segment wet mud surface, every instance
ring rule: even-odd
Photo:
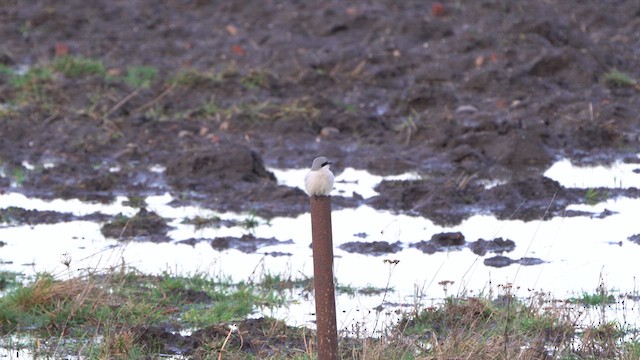
[[[165,219],[153,212],[148,211],[142,207],[137,214],[131,217],[127,217],[120,214],[115,216],[113,220],[107,222],[102,226],[101,231],[104,236],[124,241],[134,239],[141,241],[149,241],[156,242],[171,241],[167,234],[170,228],[167,224]]]
[[[438,225],[454,225],[477,213],[493,214],[501,219],[539,220],[557,216],[609,217],[610,212],[595,214],[565,210],[568,204],[591,202],[584,189],[568,189],[541,175],[554,161],[566,156],[578,164],[608,163],[616,159],[638,164],[640,125],[635,46],[640,38],[640,5],[630,1],[608,4],[563,2],[556,4],[486,1],[447,6],[442,14],[419,2],[326,2],[319,4],[235,2],[231,4],[138,2],[134,4],[99,2],[90,7],[79,1],[14,3],[0,10],[4,43],[0,50],[0,133],[0,191],[19,191],[32,196],[109,202],[117,195],[136,197],[171,192],[175,205],[196,204],[219,211],[249,211],[265,218],[307,212],[308,199],[301,189],[279,185],[267,167],[308,167],[311,159],[320,154],[330,157],[338,174],[345,166],[366,169],[376,174],[420,173],[422,180],[384,181],[375,188],[379,195],[365,199],[357,193],[334,197],[334,209],[362,205],[427,217]],[[143,211],[131,219],[93,215],[84,218],[104,220],[103,235],[117,238],[168,241],[166,220]],[[2,211],[2,222],[33,224],[74,220],[72,215],[9,208]],[[344,244],[344,251],[378,254],[398,252],[399,244],[365,242]],[[264,245],[259,239],[215,239],[214,248],[238,247],[251,252]],[[626,189],[595,189],[599,201],[616,196],[640,197],[636,188]],[[89,59],[102,65],[101,70],[71,70],[67,59]],[[421,242],[422,251],[430,253],[444,246],[433,240]],[[145,69],[154,73],[144,82],[131,81]],[[610,75],[616,71],[629,77],[628,83]],[[493,250],[479,246],[478,255]]]
[[[147,1],[132,4],[37,1],[11,4],[0,11],[4,44],[0,50],[2,103],[0,153],[4,175],[0,184],[5,192],[18,182],[17,190],[36,196],[108,201],[116,194],[146,194],[170,191],[179,201],[194,202],[219,210],[254,211],[263,216],[292,215],[307,211],[306,195],[300,190],[279,185],[265,167],[305,167],[320,153],[336,161],[334,168],[355,167],[386,175],[417,170],[426,180],[380,184],[380,195],[367,203],[378,208],[416,212],[442,224],[455,224],[478,210],[526,220],[561,213],[568,202],[580,201],[584,195],[542,178],[540,173],[561,156],[579,163],[604,163],[616,158],[631,158],[638,149],[638,87],[606,77],[613,69],[637,78],[635,63],[640,5],[627,1],[611,4],[562,2],[557,4],[491,1],[446,6],[446,12],[434,14],[423,2],[325,2],[317,4],[279,3],[158,3]],[[20,88],[9,74],[19,67],[36,67],[67,56],[97,59],[104,65],[104,75],[66,73],[59,67],[49,78],[32,80],[31,88]],[[152,67],[156,75],[142,85],[133,87],[131,67]],[[358,206],[361,197],[337,199],[337,207]],[[498,180],[504,184],[486,190],[481,183]]]
[[[211,343],[225,343],[227,347],[249,353],[260,358],[279,356],[288,356],[305,351],[308,345],[299,337],[290,335],[300,331],[296,328],[286,326],[282,323],[278,323],[264,318],[250,319],[234,324],[209,326],[198,330],[189,335],[183,336],[169,328],[155,327],[150,327],[142,331],[138,340],[152,348],[158,348],[161,353],[173,353],[183,355],[195,359],[204,359],[211,356],[209,347]]]
[[[384,241],[373,241],[371,242],[348,242],[338,246],[338,248],[350,253],[355,253],[366,254],[375,256],[386,255],[398,252],[402,250],[403,248],[400,242],[391,243]]]
[[[293,244],[293,240],[281,241],[274,238],[257,238],[250,234],[246,234],[241,237],[218,237],[211,241],[211,245],[215,250],[221,251],[232,248],[247,253],[255,253],[260,247],[285,244]]]
[[[486,258],[483,261],[484,265],[499,268],[508,266],[514,264],[519,264],[525,266],[539,265],[544,263],[544,261],[537,258],[525,257],[518,259],[512,259],[508,257],[500,255]]]
[[[377,256],[382,256],[396,253],[407,247],[415,248],[420,251],[426,254],[433,254],[437,252],[441,252],[460,251],[467,248],[475,254],[486,258],[483,261],[484,265],[491,267],[504,267],[512,264],[531,265],[536,265],[541,264],[545,261],[535,258],[530,258],[512,259],[501,254],[510,252],[516,249],[515,241],[508,239],[504,239],[499,237],[492,240],[479,239],[475,241],[468,242],[462,233],[458,232],[444,233],[434,234],[430,240],[425,240],[406,245],[399,241],[392,243],[384,241],[358,242],[347,242],[337,247],[349,253],[356,253]]]
[[[363,205],[426,217],[438,224],[456,225],[473,214],[490,213],[501,219],[539,220],[555,216],[610,216],[565,211],[568,204],[589,202],[584,189],[568,189],[541,175],[554,161],[566,157],[579,164],[601,164],[620,159],[637,164],[640,134],[637,57],[640,40],[640,5],[636,1],[596,2],[567,1],[545,2],[487,0],[446,4],[444,13],[431,13],[431,4],[423,1],[227,2],[134,2],[41,0],[26,2],[10,1],[0,8],[0,168],[0,192],[18,191],[32,196],[110,202],[117,194],[135,197],[171,192],[176,205],[196,204],[219,211],[248,211],[267,218],[306,213],[309,199],[301,189],[279,185],[267,168],[306,168],[320,153],[334,161],[334,173],[349,166],[384,175],[416,171],[423,180],[382,182],[376,189],[380,195],[367,199],[356,194],[333,198],[334,209]],[[510,259],[499,254],[514,250],[511,239],[465,241],[463,233],[440,236],[414,245],[426,253],[467,247],[477,255],[498,254],[483,261],[489,266],[536,263],[538,259]],[[143,210],[132,219],[91,215],[86,218],[104,221],[103,234],[111,237],[167,241],[168,221]],[[1,222],[33,224],[74,220],[70,215],[10,208],[0,212]],[[206,328],[186,339],[168,332],[148,330],[146,338],[178,343],[194,352],[204,337],[227,337],[228,329]],[[398,252],[401,243],[366,242],[341,245],[344,251],[379,255]],[[213,240],[212,247],[256,251],[274,239],[228,238]],[[98,60],[104,67],[101,71],[77,74],[62,66],[46,67],[67,57]],[[639,197],[638,189],[599,189],[603,199],[618,196]],[[263,350],[267,348],[245,336],[244,342],[229,344]],[[136,82],[136,69],[155,74],[145,82]],[[614,69],[630,77],[630,83],[610,76]],[[20,74],[37,68],[51,70],[24,78]],[[289,348],[292,344],[278,344],[275,348]]]
[[[53,211],[47,211],[27,210],[17,207],[9,207],[4,209],[0,209],[0,225],[27,225],[52,224],[77,220],[98,221],[105,221],[109,219],[109,216],[97,213],[81,216],[76,216],[72,214]]]

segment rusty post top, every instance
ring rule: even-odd
[[[333,274],[333,251],[331,217],[331,197],[326,195],[314,195],[310,197],[314,276],[314,284],[316,308],[317,342],[318,360],[335,360],[339,359],[338,352],[337,323],[336,318],[335,293]]]

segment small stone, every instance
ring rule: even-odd
[[[332,135],[340,133],[339,129],[338,129],[334,127],[325,127],[321,129],[320,134],[321,136],[326,137],[332,136]]]
[[[473,113],[477,112],[478,109],[475,107],[471,105],[462,105],[455,109],[456,114],[457,113]]]

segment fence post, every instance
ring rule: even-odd
[[[331,196],[310,196],[310,200],[312,231],[312,241],[314,272],[314,281],[316,313],[318,360],[338,360],[338,344],[336,318],[335,293],[333,271],[333,251],[331,217]]]

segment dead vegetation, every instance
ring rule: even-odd
[[[288,291],[271,293],[262,287],[273,283],[273,279],[252,284],[234,284],[200,277],[149,276],[122,269],[59,280],[49,275],[41,275],[30,284],[8,289],[0,300],[0,328],[4,338],[2,347],[13,346],[5,342],[10,336],[27,335],[32,340],[11,350],[47,357],[70,355],[92,358],[137,358],[165,354],[184,356],[195,359],[223,358],[228,359],[262,358],[273,359],[311,359],[315,357],[315,332],[307,328],[287,326],[284,321],[268,318],[253,319],[249,316],[256,308],[286,306],[286,299],[272,300]],[[525,299],[513,295],[509,286],[504,286],[495,294],[449,297],[441,303],[431,307],[418,306],[403,314],[399,322],[386,328],[376,337],[357,332],[340,337],[341,358],[371,359],[637,359],[640,354],[640,345],[636,337],[637,331],[601,314],[597,323],[585,322],[585,313],[598,313],[602,310],[592,305],[554,299],[545,293],[533,292]],[[188,336],[178,332],[187,328],[194,329]]]

